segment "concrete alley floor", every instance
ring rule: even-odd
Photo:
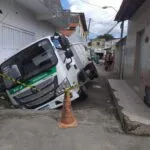
[[[80,99],[73,103],[73,109],[75,114],[78,121],[78,127],[69,129],[59,129],[57,125],[60,117],[61,109],[48,111],[42,111],[37,112],[33,111],[11,110],[0,110],[0,150],[49,150],[47,149],[55,150],[149,150],[150,144],[150,137],[142,137],[127,135],[121,129],[119,121],[116,120],[115,113],[115,109],[112,103],[111,97],[108,88],[107,79],[113,75],[111,73],[107,73],[103,70],[103,66],[97,66],[99,71],[100,77],[97,79],[89,83],[89,96],[87,100],[82,100]]]

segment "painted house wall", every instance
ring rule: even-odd
[[[35,14],[31,12],[27,9],[18,4],[17,3],[10,0],[1,0],[0,3],[0,9],[1,9],[3,13],[1,14],[0,15],[0,60],[4,59],[5,58],[9,56],[7,55],[11,55],[19,49],[24,46],[35,40],[48,35],[52,35],[55,31],[56,30],[50,23],[36,20]]]
[[[114,73],[115,71],[118,75],[120,71],[120,56],[121,54],[120,53],[121,49],[121,45],[119,44],[116,49],[115,51],[114,58],[115,56],[114,67]]]
[[[144,88],[146,85],[150,86],[150,41],[148,42],[145,41],[146,37],[149,37],[150,39],[150,11],[149,7],[150,5],[150,1],[147,0],[134,15],[129,22],[128,34],[127,41],[127,46],[125,54],[125,58],[124,75],[125,79],[138,94],[143,98],[144,94]],[[139,45],[139,40],[137,40],[137,32],[144,30],[143,35],[141,47],[141,52],[138,51],[140,46]],[[140,56],[140,58],[137,57]],[[139,71],[138,69],[139,66]]]
[[[86,40],[87,36],[88,33],[84,31],[83,25],[80,17],[79,19],[79,28],[77,29],[79,29],[78,33],[79,33],[81,38]]]
[[[69,38],[69,39],[72,44],[76,44],[77,45],[73,45],[71,48],[74,54],[75,59],[78,67],[81,69],[83,69],[88,63],[88,55],[86,50],[85,49],[84,45],[86,45],[85,41],[86,43],[86,40],[84,36],[82,36],[81,32],[84,30],[81,30],[80,26],[77,26],[75,31]]]
[[[124,58],[126,54],[125,51],[126,53],[126,38],[124,38],[124,39],[119,41],[119,42],[116,43],[116,47],[114,53],[115,60],[114,63],[114,72],[115,72],[119,75],[120,75],[121,69],[121,65],[120,67],[121,63],[123,63],[124,62]],[[123,50],[123,54],[122,61],[121,60],[121,56],[120,58],[121,54],[121,50]],[[122,71],[124,72],[124,68]]]

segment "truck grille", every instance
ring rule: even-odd
[[[34,93],[33,94],[32,89],[29,89],[17,95],[16,95],[13,97],[17,102],[18,103],[22,106],[23,106],[29,109],[33,109],[42,105],[54,99],[55,95],[55,89],[56,89],[58,85],[57,76],[53,77],[55,78],[51,78],[43,82],[36,86],[36,88],[40,91],[36,93]]]

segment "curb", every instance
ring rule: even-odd
[[[129,117],[125,115],[122,110],[123,109],[118,103],[119,99],[116,98],[114,93],[114,89],[112,89],[110,84],[108,79],[108,86],[110,94],[111,94],[112,100],[116,108],[117,117],[118,117],[122,127],[123,131],[127,134],[132,134],[138,136],[150,136],[150,126],[145,124],[139,123],[141,122],[136,122],[132,121],[128,118]]]

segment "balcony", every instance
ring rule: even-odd
[[[70,11],[68,10],[63,10],[62,6],[61,5],[60,0],[16,0],[17,3],[29,10],[35,14],[37,20],[43,21],[47,21],[49,22],[58,28],[66,28],[68,26],[70,15]]]

